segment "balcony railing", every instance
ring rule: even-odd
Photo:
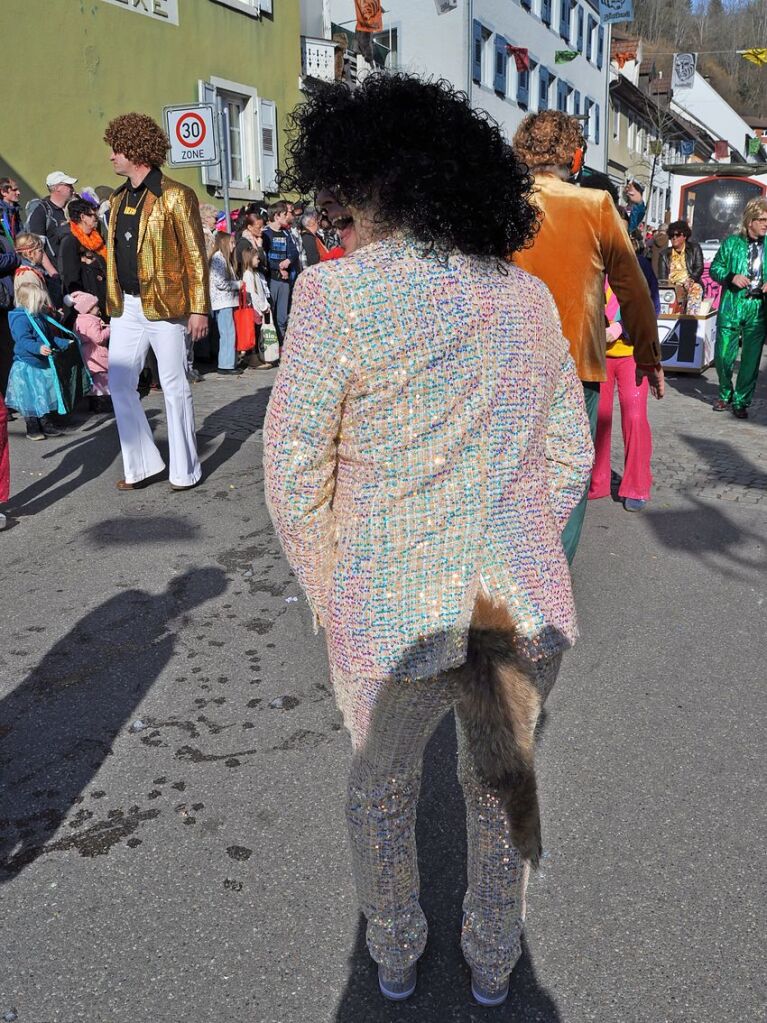
[[[302,37],[302,77],[324,81],[334,81],[336,77],[335,64],[335,55],[336,43],[331,40]]]

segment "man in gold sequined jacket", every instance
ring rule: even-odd
[[[169,479],[172,490],[185,490],[195,486],[202,476],[196,448],[193,403],[187,376],[189,349],[207,333],[209,308],[207,260],[198,202],[191,188],[165,177],[160,170],[168,148],[168,137],[150,117],[135,112],[119,116],[108,124],[104,138],[111,148],[110,159],[116,173],[128,180],[113,193],[110,209],[107,270],[107,311],[112,317],[109,360],[109,382],[121,446],[125,475],[117,484],[118,491],[130,491],[146,485],[161,474],[166,466],[154,442],[136,390],[140,373],[150,346],[155,354],[166,407],[170,453]]]

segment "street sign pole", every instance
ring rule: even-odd
[[[219,112],[219,120],[221,140],[220,151],[220,161],[223,198],[227,232],[231,231],[230,199],[229,192],[230,181],[229,130],[229,120],[227,108],[223,105]]]

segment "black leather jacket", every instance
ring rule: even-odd
[[[704,260],[701,245],[687,238],[685,249],[685,258],[688,274],[696,283],[701,283],[704,266]],[[660,254],[658,279],[668,280],[668,277],[672,248],[670,247]]]

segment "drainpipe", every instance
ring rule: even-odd
[[[466,91],[470,106],[473,106],[472,94],[473,88],[473,22],[474,0],[466,0],[467,6],[467,33],[468,43],[467,50],[468,54],[467,75],[467,86]]]
[[[611,33],[612,23],[608,23],[606,27],[605,52],[604,56],[606,68],[605,98],[603,120],[604,156],[604,160],[603,173],[608,174],[609,147],[611,134],[610,127],[609,104],[611,69]]]

